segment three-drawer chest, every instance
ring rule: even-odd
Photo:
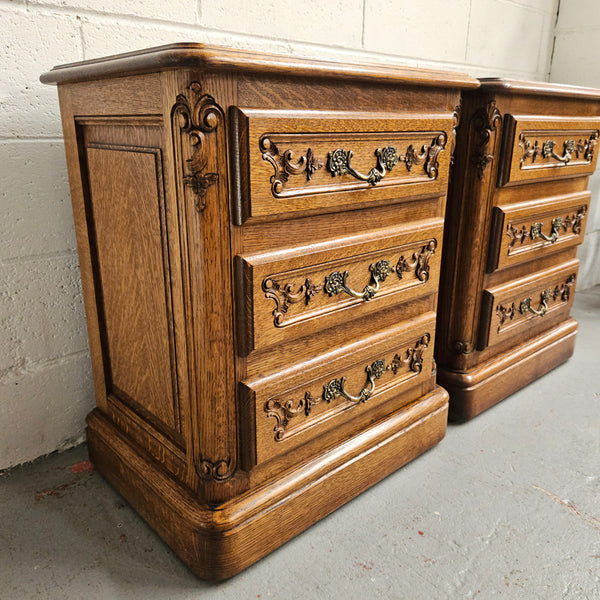
[[[566,360],[572,354],[578,324],[569,316],[578,275],[577,246],[582,242],[590,207],[589,177],[595,170],[599,153],[600,109],[600,90],[536,82],[484,79],[479,90],[465,91],[447,207],[437,340],[438,381],[450,394],[450,418],[468,420]]]
[[[445,432],[449,397],[435,382],[434,342],[447,186],[463,89],[478,88],[478,81],[462,74],[392,67],[320,62],[188,44],[177,45],[58,67],[42,76],[42,81],[58,85],[97,400],[86,429],[92,462],[200,577],[221,579],[235,574],[441,440]],[[577,195],[561,195],[556,215],[574,215],[588,200],[580,184]],[[544,264],[549,285],[566,285],[574,268],[565,255],[560,271]],[[532,308],[538,299],[531,284]]]

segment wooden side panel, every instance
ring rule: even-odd
[[[507,185],[530,181],[587,175],[593,174],[597,163],[600,126],[600,119],[596,118],[542,117],[505,115],[503,156],[499,180],[499,185]]]
[[[488,272],[543,257],[551,252],[580,244],[583,240],[591,196],[590,192],[578,192],[572,194],[499,206],[494,208],[490,238],[490,251],[488,257]]]
[[[168,294],[164,264],[163,233],[160,228],[164,218],[161,157],[158,148],[88,144],[87,157],[91,209],[94,228],[104,322],[105,358],[109,381],[108,390],[119,397],[124,397],[172,429],[177,427],[174,400],[167,303]]]
[[[449,154],[447,143],[453,124],[452,115],[381,115],[376,118],[369,114],[350,112],[284,111],[247,109],[231,110],[233,126],[233,143],[239,150],[239,156],[233,164],[235,187],[236,222],[240,224],[251,218],[265,218],[280,215],[292,216],[300,211],[334,212],[378,201],[396,201],[411,195],[443,194],[446,188]]]

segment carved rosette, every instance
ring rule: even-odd
[[[490,100],[485,107],[481,108],[474,113],[471,122],[471,127],[474,132],[477,139],[473,153],[471,157],[471,161],[476,170],[479,179],[483,179],[488,166],[494,158],[493,149],[498,129],[502,122],[502,116],[496,105],[496,100]]]
[[[345,377],[331,379],[328,383],[323,385],[321,394],[314,397],[310,391],[306,391],[303,398],[299,400],[290,399],[285,401],[275,398],[269,399],[263,407],[267,417],[275,419],[276,423],[273,429],[275,441],[281,441],[294,433],[288,429],[291,421],[301,416],[308,418],[313,408],[320,403],[330,403],[341,398],[358,404],[363,403],[370,399],[375,391],[375,381],[379,379],[387,372],[394,377],[402,372],[406,373],[405,378],[415,377],[423,370],[423,354],[428,349],[431,338],[430,333],[425,333],[413,344],[401,352],[395,353],[393,359],[387,364],[381,359],[375,361],[366,367],[367,379],[367,384],[356,397],[349,395],[345,388]]]
[[[473,353],[474,347],[472,343],[460,340],[456,340],[450,345],[456,354],[460,354],[467,355]]]
[[[183,172],[182,174],[184,185],[190,189],[195,200],[194,205],[198,212],[202,212],[205,208],[208,189],[218,181],[220,174],[207,170],[208,157],[204,151],[204,137],[212,132],[224,121],[223,111],[216,103],[214,98],[207,94],[202,94],[201,83],[192,81],[184,93],[178,95],[171,114],[174,136],[177,132],[182,148],[178,148],[178,141],[174,139],[176,156],[181,151],[184,158]]]

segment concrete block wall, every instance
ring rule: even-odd
[[[593,87],[600,87],[600,0],[561,0],[555,32],[555,44],[550,81]],[[590,179],[589,186],[592,193],[592,203],[587,222],[584,241],[577,251],[580,262],[578,290],[600,284],[600,172],[597,171]]]
[[[0,283],[0,470],[73,444],[82,439],[85,415],[93,407],[93,391],[56,90],[38,83],[39,74],[53,65],[178,41],[196,41],[320,58],[375,61],[466,71],[475,76],[498,75],[545,81],[549,75],[558,0],[430,0],[424,3],[413,0],[304,0],[168,0],[0,0]]]

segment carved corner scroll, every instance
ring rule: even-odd
[[[218,482],[223,482],[229,479],[233,476],[235,470],[232,466],[232,462],[230,458],[224,460],[210,461],[200,456],[195,465],[196,471],[200,479],[205,480],[212,480]]]
[[[417,376],[423,369],[423,353],[428,349],[431,338],[430,333],[426,333],[405,349],[393,355],[392,360],[387,363],[382,359],[377,360],[365,368],[367,376],[367,384],[360,391],[358,396],[351,395],[345,389],[345,377],[335,378],[324,384],[320,395],[314,396],[311,391],[306,391],[303,398],[297,400],[291,399],[283,401],[278,398],[271,398],[264,404],[264,410],[268,418],[274,418],[276,423],[273,429],[275,441],[281,441],[293,433],[288,428],[292,420],[300,416],[309,417],[314,407],[324,402],[328,404],[339,398],[358,404],[368,401],[375,392],[375,382],[388,372],[394,377],[405,371],[405,379]]]
[[[184,184],[192,193],[196,210],[201,213],[206,207],[206,198],[209,188],[215,184],[219,177],[218,173],[208,168],[209,158],[204,149],[205,136],[215,131],[219,124],[223,123],[224,117],[222,109],[217,105],[215,99],[207,94],[202,94],[202,88],[200,82],[192,82],[186,89],[184,93],[178,95],[171,114],[174,137],[180,138],[180,148],[175,140],[175,151],[176,157],[181,151],[182,159],[182,176]]]
[[[460,124],[460,121],[462,109],[462,96],[459,103],[455,108],[453,112],[452,138],[450,150],[450,167],[454,166],[454,155],[456,144],[457,130]]]
[[[490,100],[485,107],[483,107],[476,111],[472,118],[472,126],[475,132],[478,137],[478,141],[471,157],[471,161],[475,168],[479,179],[484,179],[487,168],[494,159],[493,148],[498,129],[502,122],[502,116],[496,105],[496,100]]]

